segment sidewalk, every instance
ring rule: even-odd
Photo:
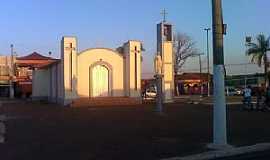
[[[213,96],[207,97],[202,97],[199,95],[193,95],[189,96],[183,96],[175,97],[175,101],[178,102],[183,102],[191,104],[201,104],[212,105],[213,103]],[[226,103],[229,105],[239,105],[244,103],[242,103],[243,97],[241,96],[226,96]],[[252,99],[252,103],[256,103],[256,97],[253,97]]]

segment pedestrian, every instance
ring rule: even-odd
[[[251,86],[246,87],[243,91],[243,93],[244,99],[245,109],[252,109],[251,100]]]

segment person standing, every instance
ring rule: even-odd
[[[251,100],[252,99],[251,96],[251,86],[248,86],[248,87],[244,89],[243,94],[244,98],[244,102],[246,109],[252,109]]]

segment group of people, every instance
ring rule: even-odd
[[[270,110],[270,89],[269,85],[265,90],[264,87],[258,87],[255,91],[256,101],[256,105],[253,105],[252,102],[252,89],[250,85],[243,90],[243,95],[244,99],[243,101],[245,105],[244,104],[244,109],[257,110]]]

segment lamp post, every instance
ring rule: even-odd
[[[209,55],[209,31],[212,29],[210,28],[205,28],[204,30],[206,31],[207,37],[207,75],[208,73],[207,78],[207,83],[208,97],[210,96],[210,71],[209,67],[210,69],[209,64],[210,64]]]
[[[221,0],[212,0],[212,5],[213,39],[213,63],[214,89],[214,93],[213,122],[213,144],[208,147],[212,148],[221,149],[228,147],[227,140],[227,128],[226,107],[225,92],[224,94],[225,86],[224,81],[225,77],[224,62],[224,58],[223,37],[225,33],[226,35],[226,24],[225,26],[223,22],[222,9],[222,4]]]

